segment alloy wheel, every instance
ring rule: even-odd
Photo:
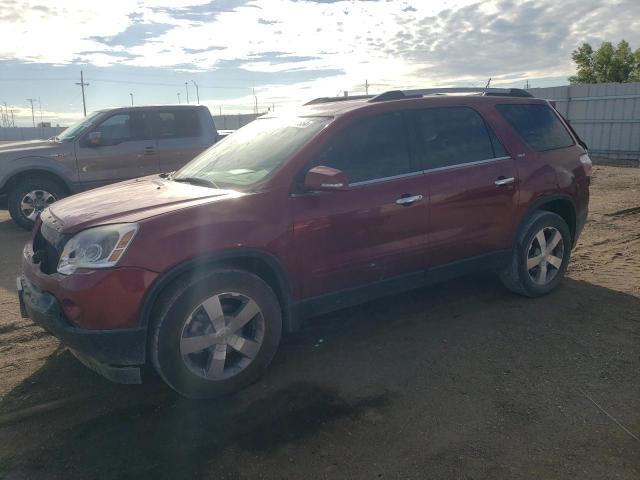
[[[38,215],[46,208],[57,200],[55,196],[48,191],[38,189],[40,190],[34,190],[29,192],[24,195],[20,203],[20,210],[23,216],[29,220],[34,221]]]
[[[547,285],[556,277],[562,265],[565,253],[563,240],[560,231],[554,227],[545,227],[536,233],[529,245],[527,251],[527,261],[526,268],[529,276],[533,282],[539,285]]]
[[[209,380],[223,380],[236,375],[249,366],[260,350],[264,340],[265,322],[262,312],[256,302],[245,295],[235,292],[212,295],[193,310],[183,326],[180,341],[180,350],[184,364],[192,373]]]

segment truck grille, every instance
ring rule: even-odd
[[[69,236],[61,234],[52,227],[43,222],[36,233],[33,242],[33,259],[34,263],[39,263],[41,271],[46,274],[51,274],[56,272],[58,263],[64,246]]]

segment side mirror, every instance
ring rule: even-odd
[[[95,131],[90,133],[89,132],[88,141],[89,145],[94,146],[100,146],[102,143],[102,135],[100,131]]]
[[[349,190],[348,180],[344,172],[337,169],[325,166],[316,166],[308,171],[305,177],[304,185],[307,190],[314,191],[344,191]]]

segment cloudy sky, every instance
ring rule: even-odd
[[[640,0],[505,0],[489,1],[457,0],[348,0],[148,0],[62,0],[56,1],[0,0],[0,101],[15,109],[18,124],[27,125],[32,121],[27,98],[40,98],[43,120],[65,125],[83,116],[78,74],[84,70],[88,111],[129,104],[131,92],[136,104],[164,104],[186,102],[188,87],[190,103],[196,100],[194,81],[199,87],[200,102],[209,106],[213,113],[251,112],[254,88],[261,111],[274,104],[276,109],[318,96],[335,95],[345,90],[361,94],[368,79],[371,94],[391,88],[448,85],[481,86],[491,77],[493,86],[522,86],[527,79],[532,86],[562,85],[573,72],[570,53],[583,40],[599,46],[601,41],[627,39],[634,49],[640,47]],[[40,106],[36,101],[36,117],[40,118]]]

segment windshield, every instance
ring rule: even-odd
[[[172,177],[177,180],[198,178],[222,187],[247,187],[263,180],[283,164],[313,136],[325,126],[331,119],[327,117],[280,117],[258,119],[225,138],[198,156],[182,168]]]
[[[85,128],[94,123],[95,119],[103,112],[96,111],[64,130],[60,134],[53,138],[58,141],[66,141],[74,139],[78,134],[82,132]]]

